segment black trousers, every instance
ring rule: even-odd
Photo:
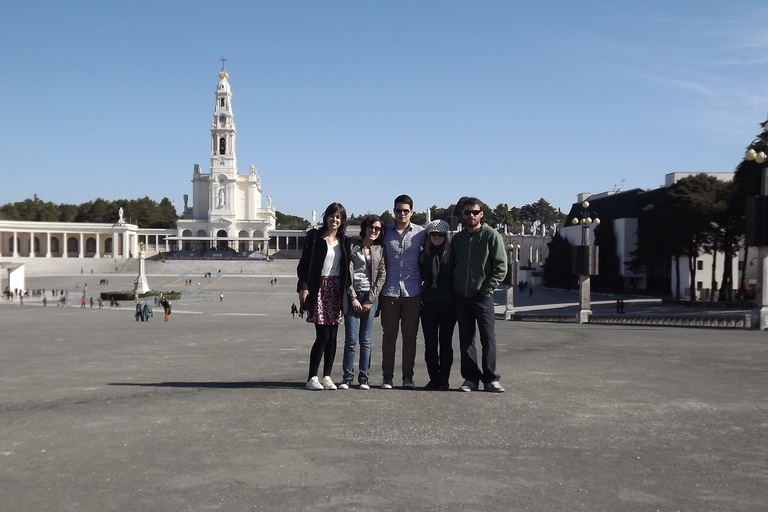
[[[487,383],[500,379],[496,371],[496,355],[495,316],[493,298],[480,296],[466,297],[456,294],[455,299],[457,320],[459,329],[461,360],[461,373],[463,378],[477,384],[481,381]],[[482,354],[481,364],[478,363],[476,343],[474,338],[476,330],[479,332]]]
[[[424,302],[421,311],[421,318],[422,330],[425,342],[425,360],[430,382],[436,385],[449,385],[450,373],[453,362],[453,350],[452,341],[456,320],[456,311],[453,301],[446,302]]]

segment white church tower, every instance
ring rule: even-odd
[[[224,64],[226,59],[222,59],[222,68],[216,90],[214,111],[211,126],[210,168],[208,173],[201,172],[199,164],[195,164],[192,177],[193,191],[191,208],[187,204],[188,196],[184,196],[183,218],[177,222],[178,238],[182,243],[182,250],[198,253],[209,251],[234,251],[242,254],[265,250],[270,230],[276,227],[275,211],[268,196],[267,207],[262,209],[262,187],[255,166],[251,165],[247,175],[239,174],[237,169],[236,146],[237,135],[232,104],[232,94]]]

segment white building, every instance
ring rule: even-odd
[[[238,173],[236,151],[237,134],[232,103],[232,94],[227,72],[222,67],[215,95],[215,103],[211,128],[210,167],[207,173],[201,172],[199,165],[195,163],[192,178],[192,206],[188,206],[188,196],[184,194],[184,208],[182,217],[177,223],[177,233],[169,240],[179,240],[181,251],[193,255],[220,255],[227,252],[243,256],[247,253],[266,251],[270,231],[276,228],[275,210],[268,195],[266,207],[262,207],[262,190],[260,178],[254,165],[250,165],[248,175]]]
[[[105,258],[122,259],[137,258],[139,251],[139,242],[143,242],[148,252],[181,250],[200,255],[216,256],[236,252],[241,256],[261,257],[268,250],[269,232],[276,227],[275,210],[268,195],[266,207],[262,207],[261,183],[255,167],[251,164],[249,175],[238,174],[236,152],[236,131],[232,106],[232,95],[227,72],[222,68],[215,94],[215,102],[211,127],[210,170],[203,174],[195,163],[192,179],[193,206],[188,206],[188,196],[184,194],[184,210],[176,229],[144,229],[123,219],[122,211],[116,213],[116,223],[79,223],[0,221],[0,262],[22,260],[26,258]],[[298,246],[299,234],[287,234],[283,237],[273,236],[273,249],[279,249],[282,238],[284,247]]]

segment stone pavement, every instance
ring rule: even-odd
[[[0,511],[284,511],[540,510],[597,511],[763,511],[768,481],[768,337],[760,332],[538,323],[497,322],[498,364],[506,394],[386,390],[309,392],[303,389],[313,327],[289,315],[296,279],[285,276],[271,287],[270,276],[226,276],[210,285],[212,293],[224,292],[225,302],[177,302],[167,324],[159,313],[148,323],[134,322],[131,306],[118,309],[43,308],[39,302],[0,305]],[[373,382],[380,380],[380,327],[374,331]],[[417,386],[427,383],[421,347],[416,366]],[[459,386],[458,353],[451,386]],[[340,345],[334,378],[340,378]],[[78,277],[57,276],[53,278],[77,283]]]

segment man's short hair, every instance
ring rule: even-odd
[[[398,204],[407,204],[410,208],[412,211],[413,207],[413,201],[411,197],[405,194],[404,194],[397,196],[394,201],[394,207],[397,207]]]
[[[464,202],[464,208],[467,205],[479,206],[482,210],[483,205],[482,201],[475,197],[468,197]]]

